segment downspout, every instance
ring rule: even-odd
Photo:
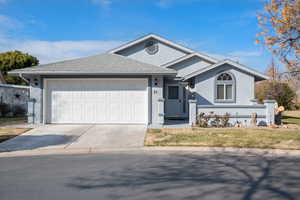
[[[32,104],[32,116],[33,114],[32,119],[32,123],[35,124],[35,113],[34,115],[35,109],[35,101],[31,100],[30,95],[30,89],[29,91],[29,99],[28,103],[32,102],[33,106]],[[23,77],[21,73],[19,73],[19,77],[23,80],[29,85],[30,85],[30,82],[24,77]],[[28,113],[27,116],[29,117]],[[29,107],[30,106],[26,107],[29,108]],[[29,112],[28,110],[27,113]]]

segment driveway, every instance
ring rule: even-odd
[[[14,151],[38,149],[60,149],[83,148],[113,148],[136,147],[141,147],[143,146],[146,129],[146,126],[142,125],[46,125],[34,129],[12,139],[2,143],[0,143],[0,151]]]
[[[188,200],[225,199],[231,200],[270,199],[279,199],[295,200],[300,198],[300,175],[299,171],[300,157],[274,157],[251,155],[208,154],[188,152],[182,153],[154,152],[108,152],[97,154],[63,155],[0,158],[0,188],[1,200],[21,199],[26,200],[50,200],[54,199],[75,200],[80,199],[131,200],[150,199],[171,200],[184,199]]]

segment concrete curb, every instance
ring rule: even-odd
[[[9,152],[4,152],[0,153],[0,157],[7,157],[30,156],[38,156],[49,155],[84,154],[106,153],[111,152],[123,152],[132,153],[139,152],[148,153],[150,152],[163,153],[209,153],[207,154],[216,153],[223,153],[232,154],[264,156],[293,156],[300,157],[300,150],[291,150],[269,149],[258,149],[238,148],[234,148],[228,147],[224,148],[218,147],[138,147],[136,148],[84,148],[78,149],[74,148],[64,149],[44,149],[28,150]]]

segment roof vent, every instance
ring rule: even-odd
[[[157,53],[159,49],[157,42],[153,40],[148,40],[150,41],[147,41],[145,45],[145,49],[148,54],[153,55]]]

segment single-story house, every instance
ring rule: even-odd
[[[212,111],[217,114],[229,113],[231,124],[240,123],[250,125],[251,113],[257,113],[258,123],[272,124],[274,120],[274,101],[268,100],[263,104],[257,104],[255,97],[255,82],[268,79],[268,77],[261,73],[231,60],[220,60],[195,51],[154,34],[150,34],[112,50],[106,53],[82,58],[64,61],[11,71],[10,74],[22,77],[30,82],[30,98],[28,119],[29,123],[60,124],[83,124],[87,123],[108,124],[146,124],[150,127],[161,127],[169,120],[188,120],[190,125],[196,124],[196,117],[200,112],[208,113]]]

